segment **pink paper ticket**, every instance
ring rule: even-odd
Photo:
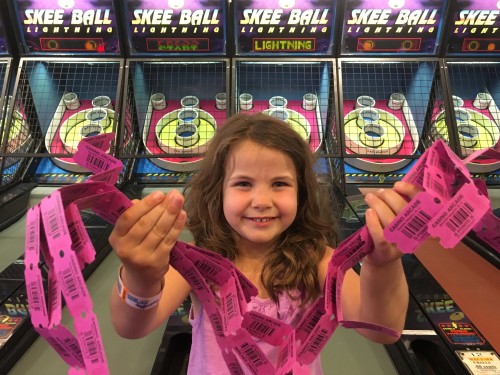
[[[429,233],[427,228],[429,222],[441,208],[441,200],[426,192],[422,191],[416,195],[412,201],[397,215],[390,225],[385,228],[384,235],[387,240],[399,244],[399,249],[404,253],[412,253],[423,241],[429,237]]]
[[[123,211],[131,205],[130,200],[109,183],[115,183],[121,170],[121,163],[107,155],[87,142],[96,142],[99,147],[108,148],[113,136],[104,135],[85,139],[80,143],[79,156],[84,160],[82,164],[95,172],[104,171],[100,178],[98,173],[94,182],[66,186],[54,192],[28,211],[27,218],[26,264],[25,274],[31,318],[35,329],[58,353],[71,368],[70,373],[81,373],[84,368],[88,374],[105,374],[109,372],[96,316],[92,311],[92,303],[81,272],[84,265],[93,261],[95,253],[90,240],[79,215],[80,209],[97,207],[98,214],[113,223]],[[63,295],[69,310],[74,319],[76,337],[60,323],[62,305],[61,294]],[[48,278],[48,304],[46,300],[39,265],[40,253],[42,253],[49,269]]]

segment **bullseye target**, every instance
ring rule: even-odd
[[[260,113],[280,119],[288,124],[308,143],[313,152],[318,152],[322,141],[322,132],[320,122],[318,99],[317,95],[310,93],[304,94],[302,100],[291,100],[279,95],[273,96],[267,100],[254,100],[253,95],[249,93],[241,93],[238,97],[239,110],[244,113]]]
[[[59,134],[65,149],[70,153],[75,153],[79,143],[83,138],[104,133],[109,133],[113,131],[114,110],[102,108],[97,109],[93,108],[79,111],[71,116],[61,124]]]
[[[403,142],[405,135],[405,130],[403,125],[400,120],[390,113],[381,109],[372,110],[378,113],[378,117],[375,121],[372,117],[363,117],[363,110],[351,111],[345,118],[344,126],[345,132],[346,146],[355,153],[363,154],[394,155],[399,151]]]
[[[156,106],[153,98],[145,126],[149,131],[143,132],[143,142],[148,154],[153,155],[170,154],[169,156],[152,158],[149,161],[161,168],[177,172],[192,171],[197,170],[203,156],[196,155],[205,153],[209,144],[217,129],[217,123],[214,117],[206,111],[199,108],[200,102],[196,97],[183,97],[179,104],[188,105],[175,109],[162,115],[163,111],[167,106]]]
[[[411,159],[403,157],[415,154],[418,147],[419,137],[412,113],[403,94],[399,92],[391,93],[389,100],[379,100],[367,95],[362,95],[353,100],[344,100],[344,128],[346,153],[352,155],[359,154],[361,157],[351,158],[345,158],[345,163],[362,170],[379,173],[394,171],[402,168],[410,163]],[[386,156],[386,158],[369,158],[373,156]]]
[[[31,137],[28,124],[23,114],[19,111],[15,110],[13,114],[11,123],[10,124],[10,128],[6,152],[9,153],[21,153],[26,152],[30,144]],[[15,158],[5,158],[5,168],[17,162],[19,160]],[[3,160],[0,158],[0,162]]]
[[[216,129],[215,124],[215,119],[207,112],[200,110],[195,111],[199,114],[198,124],[181,123],[179,115],[183,109],[180,109],[167,114],[160,119],[156,126],[156,133],[159,147],[166,153],[196,154],[205,152],[210,141],[213,137]]]
[[[469,155],[478,150],[495,146],[500,138],[500,132],[498,126],[489,118],[480,112],[467,108],[456,108],[454,111],[458,113],[457,120],[457,129],[462,155]],[[446,123],[445,112],[441,111],[432,124],[431,131],[431,136],[435,139],[442,139],[446,141],[449,139],[448,129]],[[466,117],[462,114],[467,113]],[[462,117],[458,117],[461,113]]]
[[[285,108],[276,108],[272,109],[268,109],[261,112],[267,115],[277,117],[289,124],[305,141],[309,142],[311,134],[311,127],[309,122],[303,115],[296,111],[291,109]]]
[[[79,165],[73,160],[72,156],[77,150],[79,142],[83,139],[101,134],[115,132],[115,112],[112,108],[111,100],[106,96],[98,96],[90,100],[80,100],[75,93],[68,93],[63,96],[55,113],[45,137],[45,145],[50,154],[54,155],[51,159],[57,166],[67,171],[78,173],[84,173],[88,171]],[[130,141],[131,137],[131,129],[130,125],[127,121],[124,128],[123,145],[127,145]],[[93,106],[97,103],[109,105],[107,107]]]

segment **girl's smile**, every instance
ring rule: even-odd
[[[251,141],[244,141],[235,145],[231,151],[226,167],[223,190],[223,205],[225,217],[237,236],[238,247],[251,250],[262,249],[270,250],[276,240],[294,221],[297,211],[297,197],[298,191],[296,171],[292,160],[286,155],[278,151],[262,146]]]

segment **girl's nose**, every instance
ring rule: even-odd
[[[269,193],[268,189],[262,188],[259,188],[255,189],[254,194],[252,198],[252,207],[259,209],[263,209],[267,208],[271,206],[271,196]]]

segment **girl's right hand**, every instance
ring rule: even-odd
[[[109,239],[110,243],[123,265],[122,280],[132,293],[143,296],[157,293],[157,289],[169,267],[169,260],[170,252],[178,238],[184,226],[186,219],[186,213],[182,208],[184,201],[182,194],[175,189],[166,194],[160,191],[153,192],[142,200],[137,201],[119,217]]]

